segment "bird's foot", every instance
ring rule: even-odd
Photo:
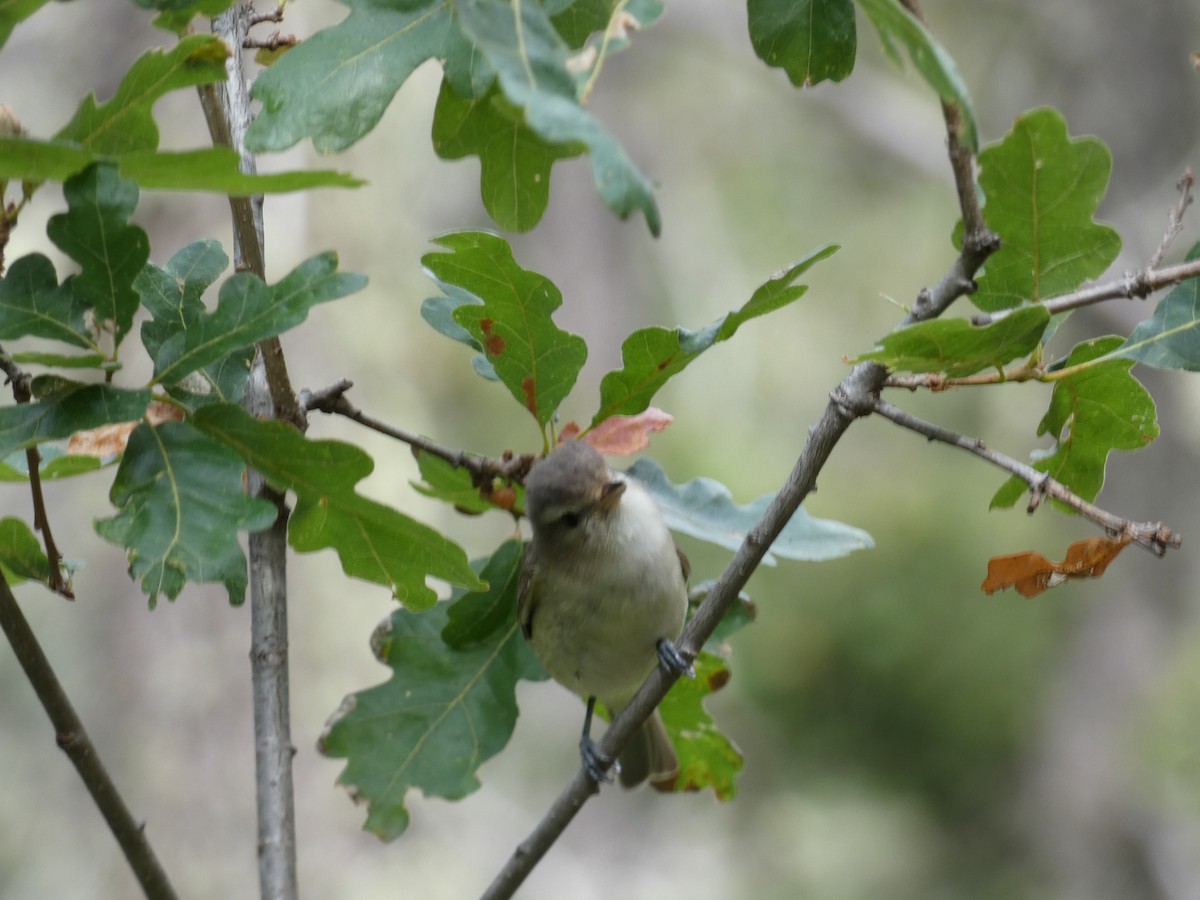
[[[657,643],[656,647],[660,664],[670,673],[674,675],[685,675],[693,680],[696,676],[693,664],[681,653],[669,639],[662,638]]]
[[[579,745],[581,758],[583,767],[591,779],[598,784],[613,783],[613,776],[611,770],[613,766],[613,760],[602,755],[594,741],[586,735],[580,739]]]

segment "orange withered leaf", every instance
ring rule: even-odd
[[[1096,536],[1071,543],[1062,562],[1053,562],[1033,550],[989,559],[987,577],[980,587],[989,594],[1012,586],[1025,597],[1032,597],[1071,578],[1099,577],[1117,555],[1131,541],[1127,535],[1117,538]]]

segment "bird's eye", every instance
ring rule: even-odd
[[[580,516],[574,512],[567,512],[562,515],[560,519],[561,523],[566,527],[570,529],[576,528],[580,523]]]

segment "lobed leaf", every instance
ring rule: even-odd
[[[42,481],[54,480],[95,471],[105,466],[107,461],[88,456],[78,456],[65,453],[59,446],[44,444],[38,447],[39,465],[39,474]],[[0,482],[28,482],[28,470],[27,457],[24,452],[19,451],[12,454],[6,459],[0,460]]]
[[[223,41],[214,35],[190,35],[183,38],[167,52],[160,49],[146,51],[129,69],[112,99],[104,104],[98,104],[94,94],[89,94],[82,102],[71,121],[55,135],[55,140],[70,142],[92,153],[113,155],[158,149],[159,135],[152,114],[153,105],[167,92],[200,84],[222,81],[226,78],[225,62],[230,53]]]
[[[53,263],[45,256],[35,253],[14,261],[0,282],[0,341],[30,336],[52,339],[86,349],[94,348],[95,343],[85,324],[84,317],[87,306],[72,290],[69,284],[59,285]]]
[[[732,800],[736,791],[735,779],[745,765],[743,755],[720,730],[703,706],[704,699],[728,683],[731,673],[724,659],[702,650],[694,662],[696,677],[677,680],[659,707],[679,760],[679,773],[672,786],[654,786],[660,790],[695,791],[711,788],[718,800]]]
[[[1112,158],[1105,144],[1093,137],[1070,139],[1064,118],[1053,109],[1039,109],[1019,116],[1008,136],[980,152],[979,186],[988,200],[983,210],[988,226],[1003,238],[1001,248],[988,259],[971,301],[983,311],[996,311],[1074,291],[1087,279],[1100,276],[1116,258],[1121,244],[1119,235],[1110,227],[1096,223],[1093,217],[1106,190]]]
[[[417,67],[428,59],[444,60],[447,76],[461,95],[472,96],[485,92],[494,77],[470,41],[462,35],[448,0],[345,0],[351,14],[335,26],[321,30],[290,51],[256,78],[252,94],[263,106],[247,133],[247,148],[256,151],[285,149],[309,137],[321,153],[338,152],[358,141],[376,125],[393,96]]]
[[[857,37],[854,8],[852,0],[748,0],[748,23],[751,42],[758,57],[769,66],[783,69],[794,86],[811,86],[826,80],[839,82],[849,75],[854,67],[857,44]]]
[[[228,259],[218,241],[209,239],[196,241],[180,249],[162,269],[149,262],[135,282],[143,306],[153,318],[141,324],[141,339],[151,358],[157,358],[163,345],[172,338],[186,343],[187,337],[177,337],[198,326],[207,311],[201,297],[227,267]],[[170,387],[171,393],[192,407],[205,402],[239,402],[243,394],[254,352],[253,344],[246,344],[203,366],[180,383]]]
[[[595,188],[608,207],[623,218],[638,210],[644,215],[651,233],[657,235],[662,227],[651,184],[635,166],[616,140],[586,111],[577,98],[576,80],[567,66],[572,50],[556,31],[545,7],[535,3],[514,4],[505,0],[457,0],[455,11],[460,28],[494,69],[507,101],[523,111],[525,123],[548,143],[560,145],[586,144],[590,156]]]
[[[465,593],[448,606],[447,623],[442,632],[442,638],[447,645],[457,649],[486,640],[496,632],[511,626],[514,615],[513,598],[518,590],[524,546],[520,540],[510,539],[501,544],[484,563],[479,572],[481,579],[488,584],[485,590]]]
[[[872,360],[887,366],[889,370],[920,373],[940,372],[951,378],[965,377],[986,368],[1000,369],[1010,361],[1029,355],[1038,347],[1052,317],[1044,307],[1036,305],[1021,309],[987,326],[975,327],[966,319],[936,319],[900,329],[879,340],[876,350],[859,356],[851,362]]]
[[[270,526],[278,512],[270,502],[247,496],[243,485],[244,463],[237,454],[184,422],[169,422],[158,425],[143,423],[130,435],[109,496],[120,511],[115,517],[96,521],[95,528],[100,537],[126,548],[131,578],[139,579],[153,609],[160,594],[174,600],[187,582],[222,582],[232,605],[243,603],[247,581],[247,564],[238,540],[239,530],[256,531]]]
[[[299,499],[289,523],[289,541],[299,553],[334,548],[346,574],[389,587],[396,599],[414,610],[433,606],[438,596],[426,583],[427,575],[476,590],[484,587],[470,568],[461,548],[432,529],[357,493],[354,487],[374,469],[371,458],[355,446],[337,441],[312,441],[282,422],[260,421],[234,404],[216,403],[201,408],[189,419],[193,426],[234,451],[278,490],[293,490]]]
[[[508,488],[511,493],[512,503],[504,506],[490,501],[481,496],[479,487],[474,484],[471,474],[464,468],[452,466],[444,460],[428,452],[414,450],[423,482],[410,482],[416,491],[424,495],[451,504],[457,511],[474,516],[490,510],[500,509],[520,513],[523,509],[523,488],[515,484]],[[493,488],[503,490],[505,486],[503,481],[498,479]]]
[[[745,506],[734,503],[728,488],[709,478],[698,478],[681,485],[672,483],[658,463],[646,456],[639,459],[626,471],[652,495],[669,528],[734,551],[740,546],[749,530],[758,524],[774,495],[765,495]],[[777,557],[801,560],[820,561],[844,556],[854,551],[874,547],[873,540],[865,531],[831,520],[812,518],[800,507],[763,558],[765,564],[774,565]]]
[[[304,321],[311,306],[342,297],[361,289],[367,281],[362,275],[337,272],[337,253],[329,252],[313,257],[302,263],[275,285],[269,286],[249,272],[239,272],[225,281],[220,291],[217,309],[212,314],[201,315],[164,341],[155,357],[155,383],[173,384],[193,371],[227,358],[231,354],[256,342],[281,333]]]
[[[67,279],[76,306],[93,310],[98,323],[113,323],[115,344],[119,344],[132,326],[132,321],[140,300],[132,284],[149,258],[149,241],[145,232],[128,221],[138,202],[137,185],[120,178],[114,166],[107,164],[95,164],[67,180],[63,185],[69,211],[53,216],[45,228],[52,241],[80,265],[80,273]]]
[[[160,11],[154,20],[154,26],[182,35],[195,17],[200,16],[209,19],[213,18],[225,10],[232,4],[233,0],[134,0],[138,5],[148,9],[154,9]]]
[[[1154,402],[1149,393],[1131,374],[1133,360],[1109,358],[1122,341],[1118,336],[1092,339],[1076,346],[1066,361],[1063,376],[1056,381],[1049,408],[1038,427],[1038,435],[1050,434],[1057,441],[1051,451],[1038,454],[1032,465],[1038,470],[1047,473],[1086,501],[1094,500],[1103,485],[1107,456],[1113,450],[1137,450],[1147,445],[1159,435]],[[1000,488],[990,503],[993,508],[1012,506],[1028,488],[1027,484],[1014,476]]]
[[[551,169],[555,162],[577,156],[587,149],[581,144],[557,144],[546,141],[525,123],[520,111],[513,109],[497,85],[481,97],[463,98],[443,79],[434,113],[432,137],[435,151],[440,158],[451,160],[473,155],[479,157],[481,169],[481,196],[488,215],[503,229],[519,232],[528,231],[539,222],[548,204]]]
[[[454,303],[453,320],[483,349],[488,363],[516,400],[544,427],[574,384],[588,353],[584,339],[557,328],[550,316],[561,304],[561,295],[553,283],[539,273],[519,268],[506,241],[496,235],[479,231],[450,233],[435,241],[452,252],[428,254],[421,259],[427,273]]]
[[[608,372],[602,380],[600,408],[593,418],[591,428],[613,415],[634,415],[646,409],[657,391],[673,376],[688,366],[695,358],[715,344],[732,337],[743,323],[792,303],[807,291],[807,286],[794,284],[795,280],[817,262],[831,256],[839,245],[828,245],[774,276],[758,288],[746,304],[699,331],[653,327],[635,331],[622,344],[623,369]]]
[[[856,0],[877,29],[884,50],[898,66],[902,65],[897,42],[907,50],[915,68],[944,101],[955,105],[959,110],[962,122],[962,140],[973,150],[977,150],[979,145],[976,121],[965,83],[952,58],[932,36],[921,22],[897,0]]]
[[[393,671],[387,682],[346,697],[317,744],[324,755],[348,760],[338,779],[357,801],[368,805],[365,829],[388,841],[401,835],[410,821],[404,799],[411,788],[427,794],[456,800],[479,788],[478,767],[506,746],[518,718],[515,689],[518,680],[544,680],[547,676],[522,637],[516,622],[516,576],[521,556],[506,543],[499,551],[504,562],[493,583],[504,584],[503,590],[487,600],[488,614],[503,624],[468,644],[453,647],[443,639],[457,604],[477,604],[472,594],[452,603],[440,603],[417,616],[406,610],[396,610],[371,638],[376,657]]]
[[[65,438],[76,432],[111,423],[136,420],[142,416],[151,398],[150,390],[127,390],[105,384],[87,385],[59,382],[55,391],[38,402],[0,407],[0,460],[11,453],[47,441]],[[42,379],[35,379],[35,393]]]
[[[1150,318],[1138,324],[1125,342],[1113,352],[1111,356],[1133,359],[1139,362],[1161,368],[1176,368],[1188,371],[1200,371],[1200,282],[1193,278],[1177,285],[1161,300]],[[1200,259],[1200,242],[1189,252],[1187,260]]]

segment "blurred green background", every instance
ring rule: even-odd
[[[525,898],[1151,898],[1200,898],[1200,629],[1197,624],[1197,388],[1196,379],[1137,368],[1157,400],[1164,435],[1145,452],[1113,457],[1101,505],[1138,520],[1163,519],[1185,536],[1184,550],[1160,561],[1131,548],[1098,583],[1067,585],[1034,600],[979,592],[988,557],[1033,547],[1054,558],[1092,527],[1052,512],[986,511],[1001,474],[879,420],[855,424],[823,472],[808,511],[868,529],[877,549],[825,564],[782,563],[750,581],[760,620],[733,640],[734,679],[710,707],[748,760],[736,801],[603,791],[521,890]],[[563,414],[586,421],[625,334],[648,324],[701,326],[743,302],[770,273],[831,241],[844,249],[808,274],[808,296],[707,354],[657,398],[676,420],[651,448],[676,482],[705,474],[723,480],[743,503],[780,484],[851,355],[867,349],[954,260],[949,236],[957,216],[938,105],[920,80],[883,61],[870,26],[860,20],[859,64],[848,82],[799,92],[752,55],[742,3],[696,0],[677,4],[608,66],[591,106],[658,186],[664,235],[653,241],[640,220],[618,222],[594,195],[585,159],[555,167],[549,214],[531,235],[511,237],[518,261],[551,277],[566,297],[557,321],[588,339],[590,360]],[[101,752],[184,897],[249,897],[257,894],[247,609],[229,609],[221,589],[195,588],[150,613],[115,550],[96,539],[91,521],[109,514],[104,476],[49,485],[56,539],[69,557],[86,560],[72,605],[26,585],[17,594]],[[484,227],[476,162],[440,163],[428,142],[439,71],[426,65],[403,88],[374,134],[340,157],[316,160],[306,147],[261,162],[264,169],[330,165],[369,179],[368,189],[269,199],[266,254],[272,281],[318,250],[338,249],[344,268],[370,276],[366,292],[320,309],[284,343],[297,387],[353,379],[352,400],[376,416],[450,444],[486,452],[536,449],[537,429],[502,389],[474,376],[465,349],[437,336],[419,319],[420,302],[435,291],[418,266],[430,236],[451,228]],[[344,695],[385,678],[366,643],[393,604],[381,588],[344,580],[332,554],[296,558],[291,571],[291,661],[301,885],[308,898],[456,898],[477,895],[574,771],[580,703],[553,683],[522,686],[522,715],[510,749],[482,769],[483,789],[456,804],[413,796],[410,832],[389,846],[358,830],[364,815],[333,782],[342,764],[316,754],[315,738]],[[1100,214],[1125,240],[1115,273],[1141,266],[1159,243],[1180,173],[1200,159],[1200,78],[1187,57],[1200,46],[1200,13],[1192,2],[924,1],[925,15],[968,81],[985,141],[999,139],[1019,112],[1045,104],[1062,110],[1073,134],[1098,134],[1114,151],[1114,179]],[[132,898],[137,888],[6,645],[0,648],[0,898]],[[132,4],[52,4],[18,27],[0,56],[0,94],[35,136],[52,135],[90,89],[105,100],[143,48],[168,42]],[[1050,391],[1028,383],[986,391],[893,396],[897,404],[1024,458]],[[408,488],[416,469],[406,447],[319,417],[309,433],[360,442],[378,463],[363,490],[429,521],[480,555],[512,531],[500,516],[462,520]],[[224,200],[146,193],[137,212],[159,263],[193,238],[230,235]],[[167,149],[201,146],[208,140],[194,93],[176,92],[155,108]],[[1128,329],[1152,307],[1135,301],[1078,313],[1056,342]],[[7,257],[46,251],[44,221],[62,207],[61,193],[47,186],[22,218]],[[345,15],[343,6],[312,0],[289,6],[284,30],[304,35]],[[688,541],[697,580],[718,575],[729,555]],[[0,513],[30,518],[27,491],[0,485]],[[1195,212],[1167,261],[1178,261],[1200,231]]]

